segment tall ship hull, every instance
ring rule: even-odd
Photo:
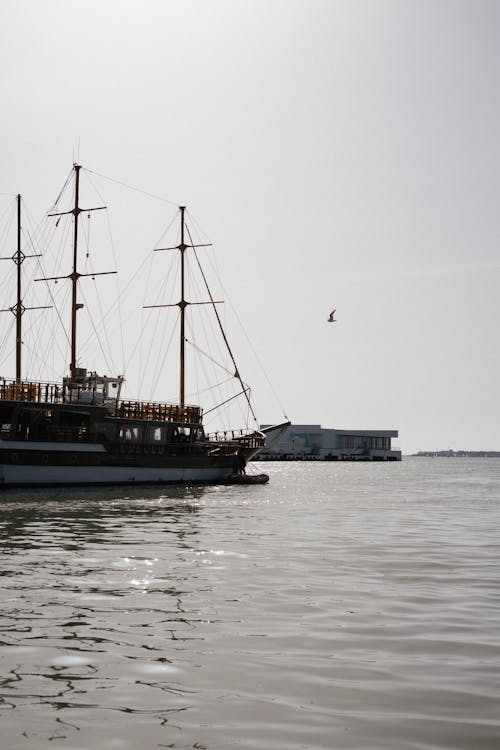
[[[180,457],[174,454],[162,458],[149,456],[127,457],[116,455],[102,444],[89,444],[84,451],[78,443],[35,443],[28,448],[15,442],[11,445],[3,440],[0,444],[0,484],[5,487],[74,485],[157,484],[201,484],[230,483],[234,473],[232,460],[223,456],[217,459],[205,455]]]
[[[265,446],[265,435],[258,431],[227,431],[223,433],[205,434],[202,422],[202,410],[198,407],[188,406],[181,411],[179,406],[160,403],[120,401],[109,398],[107,389],[115,380],[81,375],[81,388],[30,383],[0,382],[0,486],[32,486],[167,483],[178,484],[230,482],[241,474],[240,468]]]

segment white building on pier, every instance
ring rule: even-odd
[[[401,460],[401,450],[392,447],[392,438],[398,438],[398,430],[360,430],[329,428],[323,428],[319,425],[290,425],[285,431],[277,432],[273,443],[273,432],[268,433],[266,450],[258,454],[258,460],[362,460],[397,461]]]

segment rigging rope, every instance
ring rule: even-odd
[[[91,307],[87,303],[85,295],[81,288],[80,293],[84,301],[89,319],[97,341],[99,348],[100,349],[109,372],[116,372],[113,363],[108,361],[108,356],[105,351],[92,315],[90,311]],[[102,317],[102,313],[99,295],[97,293],[97,298]],[[104,327],[104,334],[107,340],[107,329]],[[109,353],[111,356],[111,347],[108,340]],[[80,352],[80,357],[84,349],[82,348]]]
[[[213,297],[202,268],[195,248],[193,248],[194,254],[208,294],[213,307],[216,318],[222,335],[232,361],[235,367],[235,376],[239,380],[249,408],[255,422],[258,423],[258,421],[250,401],[248,393],[240,376],[237,365],[235,360],[216,307]],[[193,243],[189,229],[186,226],[186,229],[192,245],[195,243]]]
[[[69,173],[52,207],[47,213],[50,213],[54,211],[58,204],[67,187],[67,186],[71,179],[73,174],[73,168],[72,168]]]
[[[88,168],[84,168],[84,171],[102,178],[114,183],[135,191],[157,200],[167,203],[174,206],[178,206],[179,203],[157,195],[141,189],[97,172],[92,170]]]
[[[213,363],[219,367],[231,376],[231,378],[234,378],[234,373],[229,370],[222,364],[216,360],[212,357],[206,352],[199,347],[193,342],[186,338],[185,339],[186,343],[187,343],[195,349],[201,354]]]
[[[116,277],[116,286],[117,292],[116,305],[118,313],[120,336],[121,352],[122,366],[121,368],[123,373],[125,366],[125,349],[123,331],[124,331],[123,320],[123,316],[121,303],[120,282],[120,276],[117,272]],[[111,221],[109,212],[105,211],[108,229],[108,234],[111,246],[114,264],[114,266],[118,271],[119,265],[111,225]],[[89,175],[89,170],[84,169],[90,183],[94,189],[102,204],[105,205],[106,202],[94,182]]]

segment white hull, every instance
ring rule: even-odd
[[[62,452],[93,453],[97,452],[104,453],[107,451],[101,443],[85,443],[63,442],[33,441],[5,441],[0,439],[0,449],[4,449],[24,451],[28,450],[32,451],[34,450],[46,453],[55,452],[53,451]]]
[[[224,480],[231,472],[226,468],[177,468],[109,467],[75,467],[24,465],[5,465],[0,465],[0,485],[32,486],[49,485],[73,485],[164,483],[182,484],[199,482],[210,483]]]

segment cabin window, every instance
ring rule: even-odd
[[[136,443],[141,441],[143,434],[143,430],[142,426],[139,426],[120,426],[119,433],[119,439],[124,442],[131,443]]]
[[[162,444],[165,440],[166,436],[166,432],[165,427],[159,426],[149,426],[147,430],[147,442],[156,445]]]
[[[188,442],[190,438],[190,432],[189,428],[174,427],[173,440],[177,442]]]

